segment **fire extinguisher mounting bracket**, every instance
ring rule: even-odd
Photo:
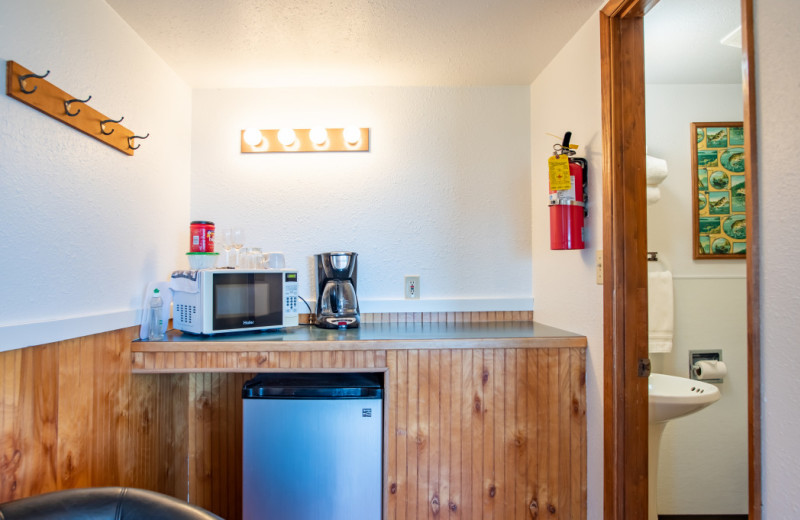
[[[581,201],[569,200],[560,200],[551,198],[549,205],[550,206],[564,205],[573,206],[585,207],[585,203]]]
[[[581,167],[583,175],[582,176],[583,203],[584,209],[584,217],[588,217],[588,208],[585,206],[588,201],[588,194],[587,190],[588,180],[588,164],[585,158],[575,157],[577,158],[570,158],[570,161],[577,163]]]

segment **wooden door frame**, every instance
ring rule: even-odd
[[[604,520],[638,520],[647,517],[647,379],[638,375],[640,360],[648,358],[647,339],[647,299],[645,161],[645,125],[643,17],[659,0],[610,0],[600,12],[603,143],[604,166],[603,181],[604,352]],[[743,53],[742,57],[744,124],[747,175],[747,316],[749,496],[749,520],[761,520],[760,300],[759,292],[760,250],[756,238],[759,230],[753,13],[752,0],[741,0]]]

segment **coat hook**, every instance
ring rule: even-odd
[[[134,150],[138,149],[141,145],[133,146],[133,139],[145,139],[149,137],[149,133],[148,133],[144,136],[139,136],[133,135],[135,136],[128,137],[128,147]]]
[[[51,70],[47,70],[47,71],[44,75],[30,74],[23,75],[18,77],[20,88],[21,91],[26,94],[30,94],[36,91],[38,87],[34,85],[34,88],[30,90],[26,90],[24,83],[26,79],[31,78],[35,78],[40,79],[44,78],[48,76]]]
[[[79,114],[81,110],[79,109],[74,113],[70,113],[70,104],[74,102],[79,103],[87,103],[93,97],[90,95],[87,99],[83,100],[77,99],[77,98],[66,101],[64,103],[66,115],[74,117]]]
[[[105,124],[108,123],[120,123],[124,118],[124,116],[117,120],[107,119],[100,122],[101,129],[101,133],[105,135],[110,135],[114,133],[115,129],[112,128],[111,131],[107,132],[105,130]]]

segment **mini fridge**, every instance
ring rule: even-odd
[[[243,520],[380,520],[382,511],[383,373],[264,373],[245,383],[243,387]]]

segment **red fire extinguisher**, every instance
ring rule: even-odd
[[[585,218],[588,214],[586,207],[587,197],[586,191],[587,183],[588,164],[584,158],[574,157],[576,147],[570,148],[571,132],[566,132],[562,143],[554,145],[554,156],[550,158],[550,188],[549,195],[550,217],[550,241],[552,250],[581,249],[585,248],[585,233],[584,228]]]

